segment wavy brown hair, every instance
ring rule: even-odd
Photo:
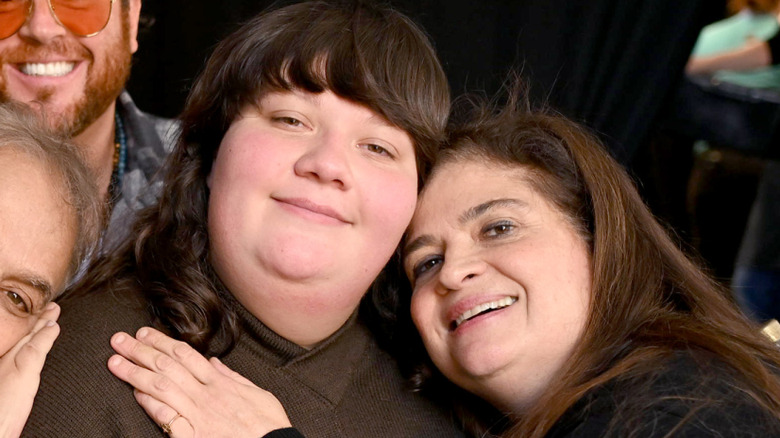
[[[526,411],[506,420],[510,423],[507,436],[543,437],[564,413],[591,390],[614,380],[639,382],[656,372],[678,351],[704,351],[735,371],[735,385],[772,416],[780,419],[780,383],[771,368],[780,364],[780,353],[733,305],[724,289],[706,274],[682,252],[644,204],[628,174],[587,130],[560,115],[544,110],[533,110],[525,99],[520,86],[515,86],[509,102],[500,111],[487,104],[478,104],[465,121],[452,129],[447,143],[438,156],[432,174],[440,164],[462,160],[483,161],[525,168],[533,174],[528,183],[569,218],[590,248],[592,260],[592,294],[590,311],[582,337],[565,367],[561,369],[541,398]],[[457,406],[465,425],[475,436],[484,436],[500,415],[488,405],[471,396]],[[413,379],[424,391],[427,384],[433,385],[429,391],[442,391],[451,399],[463,394],[446,382],[426,357]]]
[[[423,173],[444,135],[449,106],[449,91],[445,76],[428,38],[411,20],[394,10],[361,1],[332,2],[316,1],[301,3],[264,13],[248,21],[218,45],[194,84],[181,117],[182,129],[178,143],[164,165],[164,190],[158,203],[140,213],[131,238],[117,252],[98,261],[82,284],[83,293],[113,288],[129,288],[141,291],[148,299],[155,326],[209,354],[225,353],[238,334],[234,314],[221,295],[228,293],[210,266],[207,227],[208,190],[206,180],[223,136],[243,106],[257,104],[266,92],[299,89],[317,93],[329,90],[341,97],[369,108],[409,134],[415,145],[419,174]]]

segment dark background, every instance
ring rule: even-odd
[[[694,158],[692,140],[664,129],[665,121],[676,112],[675,94],[683,80],[685,63],[702,26],[726,17],[726,0],[493,0],[482,2],[471,0],[390,0],[390,4],[422,25],[433,41],[449,79],[453,97],[467,92],[480,92],[491,96],[499,90],[510,70],[520,71],[530,84],[533,102],[546,104],[593,129],[637,181],[640,192],[655,213],[691,254],[697,254],[716,277],[727,283],[764,162],[725,150]],[[242,22],[265,9],[296,2],[291,0],[224,0],[220,2],[197,0],[143,0],[143,20],[133,72],[128,87],[141,110],[173,118],[181,109],[191,83],[215,44]]]
[[[630,166],[639,149],[644,146],[653,122],[663,111],[663,106],[680,77],[684,64],[701,26],[724,16],[725,0],[496,0],[486,2],[453,0],[396,0],[389,3],[409,15],[426,29],[433,40],[449,79],[454,96],[466,91],[483,91],[490,95],[497,91],[510,68],[520,69],[532,84],[531,91],[535,101],[546,101],[565,114],[594,128],[619,159]],[[292,3],[292,1],[242,0],[205,1],[201,0],[143,0],[143,8],[146,24],[139,35],[140,47],[128,88],[141,109],[171,118],[179,112],[191,82],[215,43],[241,22],[266,8]]]

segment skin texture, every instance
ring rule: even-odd
[[[0,41],[0,101],[13,100],[28,103],[34,108],[42,108],[48,122],[61,134],[72,138],[85,149],[88,162],[93,169],[98,169],[98,186],[103,190],[107,189],[112,166],[115,100],[124,86],[130,71],[132,53],[138,48],[136,39],[141,0],[130,0],[127,18],[123,23],[121,0],[115,1],[109,22],[100,33],[92,37],[78,37],[56,22],[45,0],[34,0],[33,12],[24,25],[13,35]],[[61,77],[25,75],[20,69],[23,63],[41,63],[59,61],[74,62],[76,67],[69,73]]]
[[[404,266],[414,286],[411,307],[413,320],[435,365],[452,381],[506,411],[518,412],[538,396],[569,356],[583,330],[588,310],[590,290],[590,258],[586,244],[565,216],[526,182],[537,177],[523,168],[461,161],[440,166],[425,188],[409,230]],[[515,300],[511,305],[488,313],[478,313],[455,328],[454,319],[477,306],[508,299]]]
[[[0,339],[0,356],[4,354],[32,329],[46,304],[60,291],[64,288],[71,251],[75,243],[75,221],[61,194],[51,188],[59,186],[40,162],[27,155],[9,148],[0,150],[0,212],[0,325],[3,335]]]
[[[0,437],[7,438],[15,438],[19,436],[30,413],[34,399],[40,383],[40,375],[47,354],[59,333],[60,328],[55,322],[59,315],[60,309],[56,303],[49,303],[36,322],[32,330],[18,341],[0,360],[0,423]]]
[[[365,292],[392,254],[412,216],[416,200],[416,164],[413,144],[407,134],[366,108],[341,98],[329,91],[318,94],[297,91],[285,93],[269,93],[255,106],[245,108],[224,136],[208,180],[210,191],[208,221],[212,263],[220,278],[231,292],[248,310],[276,333],[304,347],[311,347],[329,336],[342,326],[357,307]]]
[[[43,164],[26,154],[7,147],[0,151],[0,219],[0,334],[0,437],[18,437],[30,412],[39,384],[41,371],[46,356],[59,332],[59,326],[55,323],[60,311],[59,307],[49,301],[64,288],[72,249],[76,240],[75,220],[62,195],[52,188],[58,186]]]

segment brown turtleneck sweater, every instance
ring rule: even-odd
[[[354,317],[336,333],[312,350],[306,350],[277,335],[239,306],[242,334],[236,346],[222,361],[231,368],[277,396],[285,407],[293,425],[309,438],[330,437],[461,437],[450,416],[420,396],[407,390],[392,358],[377,346],[370,331]],[[42,376],[41,386],[23,437],[164,437],[163,432],[144,412],[134,399],[130,387],[107,371],[106,362],[113,353],[108,340],[117,330],[132,333],[150,322],[147,306],[140,297],[129,293],[119,295],[110,292],[71,300],[64,305],[60,321],[62,332],[48,358]]]

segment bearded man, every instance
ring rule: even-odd
[[[0,101],[15,100],[31,105],[57,131],[81,146],[87,163],[94,173],[101,193],[109,204],[111,213],[108,229],[104,232],[103,245],[104,250],[123,236],[136,210],[152,202],[159,187],[146,190],[168,151],[175,135],[175,127],[172,121],[158,118],[140,112],[123,89],[130,72],[132,55],[138,48],[137,37],[141,0],[1,0],[0,5]]]

